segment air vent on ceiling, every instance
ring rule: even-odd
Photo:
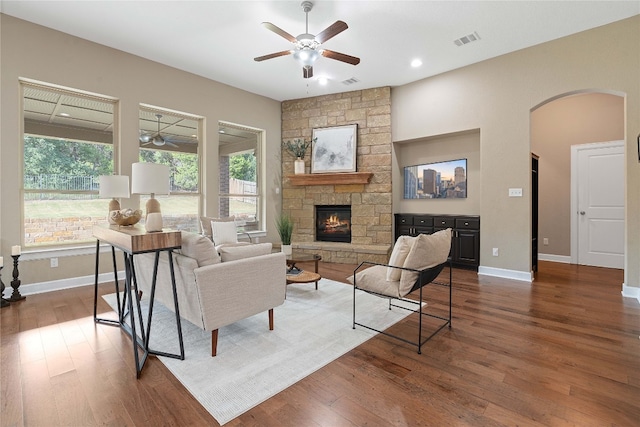
[[[353,77],[352,78],[342,81],[342,83],[346,85],[350,85],[356,83],[360,82],[359,81],[357,78]]]
[[[473,33],[462,37],[453,41],[458,46],[462,46],[475,41],[480,40],[480,37],[477,32],[473,32]]]

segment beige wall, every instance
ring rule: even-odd
[[[482,177],[480,161],[480,134],[478,130],[438,136],[394,144],[394,149],[400,171],[406,166],[467,158],[467,198],[461,199],[435,199],[407,200],[403,199],[401,194],[395,213],[414,213],[465,214],[478,215],[480,211],[481,197],[481,181]],[[402,191],[402,187],[396,185],[394,190]]]
[[[138,159],[138,111],[140,103],[148,104],[193,114],[203,117],[205,139],[202,145],[203,170],[208,172],[205,177],[203,188],[207,204],[205,213],[212,216],[217,215],[218,151],[217,124],[219,120],[246,125],[265,130],[267,141],[267,169],[280,170],[279,150],[281,129],[279,102],[97,44],[1,14],[1,106],[0,153],[2,160],[1,177],[0,236],[0,251],[7,259],[12,245],[20,244],[21,198],[18,179],[22,162],[20,148],[20,112],[21,98],[19,78],[27,78],[119,98],[118,128],[114,138],[122,142],[119,158],[122,174],[130,175],[131,165]],[[21,262],[20,276],[24,284],[89,275],[93,274],[93,255],[60,257],[58,268],[50,269],[48,260]],[[266,202],[268,209],[266,223],[272,224],[279,201],[273,182],[267,179]],[[136,197],[123,202],[126,208],[138,204]],[[270,233],[266,240],[278,241],[276,233]],[[108,271],[109,261],[105,256],[103,271]]]
[[[570,256],[571,186],[571,145],[621,140],[624,138],[624,97],[600,93],[591,93],[565,97],[555,100],[536,109],[531,114],[531,151],[539,156],[539,253],[565,256]],[[543,244],[543,238],[549,238],[548,247]]]
[[[620,93],[625,95],[626,185],[626,200],[625,285],[633,287],[640,287],[640,188],[640,164],[637,158],[636,137],[640,131],[640,15],[635,17],[499,57],[397,88],[392,89],[392,141],[409,140],[456,132],[468,129],[480,129],[480,155],[482,168],[481,201],[481,265],[486,268],[514,270],[526,274],[531,271],[530,130],[530,111],[551,98],[578,91],[595,90]],[[396,166],[393,171],[394,193],[394,212],[400,204],[401,170]],[[508,198],[508,188],[523,188],[524,198]],[[500,257],[490,256],[493,247],[500,247]]]

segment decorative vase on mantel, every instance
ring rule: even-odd
[[[297,174],[304,174],[305,172],[305,162],[299,156],[294,162],[294,173]]]
[[[281,250],[286,256],[290,256],[292,253],[292,245],[290,244],[287,245],[283,244],[281,246]]]

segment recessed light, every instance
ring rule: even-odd
[[[419,59],[415,59],[411,61],[411,66],[415,68],[420,67],[422,65],[422,61]]]
[[[64,113],[59,113],[59,116],[66,117],[70,117],[72,116],[68,113],[66,113],[62,112]]]
[[[328,78],[324,77],[320,77],[319,79],[318,77],[318,83],[323,86],[328,84]]]
[[[223,129],[219,129],[219,133],[222,134],[226,133],[225,132],[225,130]]]

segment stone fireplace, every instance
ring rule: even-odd
[[[315,208],[315,241],[332,242],[340,242],[351,243],[351,206],[347,205],[317,205]]]
[[[310,154],[304,158],[306,174],[294,175],[294,159],[286,150],[282,150],[282,211],[293,217],[295,225],[291,243],[296,251],[320,254],[326,262],[358,264],[363,261],[386,262],[393,242],[392,227],[392,197],[391,168],[392,158],[391,123],[391,91],[389,86],[282,102],[282,140],[286,141],[298,138],[311,139],[313,129],[353,124],[357,124],[357,145],[356,172],[330,173],[313,174],[310,170]],[[325,241],[316,239],[317,206],[349,206],[351,210],[350,229],[351,241]]]

